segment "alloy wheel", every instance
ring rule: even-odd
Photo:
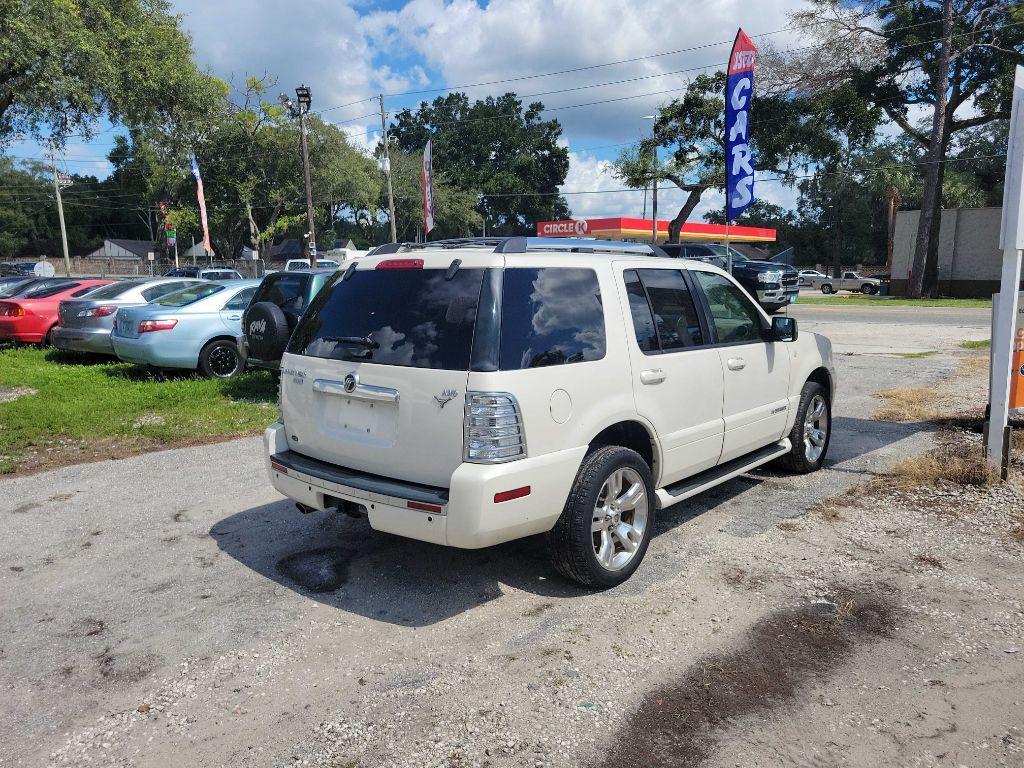
[[[819,460],[824,450],[827,439],[829,426],[829,416],[825,399],[821,394],[816,394],[809,403],[805,412],[803,433],[804,451],[805,457],[808,462],[813,464]]]
[[[210,351],[208,358],[210,371],[217,377],[229,377],[235,373],[239,364],[239,357],[236,351],[227,345],[219,345]]]
[[[648,508],[649,502],[644,481],[638,472],[627,467],[615,470],[605,481],[600,490],[592,518],[592,535],[595,554],[600,565],[610,571],[620,570],[628,565],[634,558],[643,541],[648,522]]]

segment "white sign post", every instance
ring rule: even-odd
[[[1021,253],[1024,248],[1024,131],[1024,67],[1017,65],[1015,75],[1011,119],[1008,141],[1000,238],[1003,259],[998,307],[993,316],[991,343],[990,413],[987,433],[986,460],[1005,477],[1007,468],[1004,458],[1007,451],[1009,406],[1013,356],[1013,338],[1018,308],[1018,294],[1021,278]]]

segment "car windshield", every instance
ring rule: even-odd
[[[88,297],[90,300],[95,299],[99,299],[103,300],[116,298],[121,296],[139,285],[139,282],[131,281],[123,281],[101,287],[90,293]]]
[[[338,262],[330,260],[317,260],[317,268],[337,268],[341,265]]]
[[[727,259],[731,250],[733,263],[751,260],[731,247],[727,249],[724,245],[711,244],[707,246],[714,254]]]
[[[152,304],[171,307],[183,307],[205,298],[225,289],[225,286],[212,283],[198,283],[181,290],[167,294],[154,300]]]

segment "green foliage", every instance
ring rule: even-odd
[[[424,224],[422,198],[422,151],[407,153],[393,148],[391,156],[398,240],[414,240],[418,230],[422,230]],[[482,224],[482,215],[476,210],[477,196],[456,186],[451,182],[449,173],[439,173],[435,164],[434,192],[436,228],[430,235],[430,239],[449,237],[468,236],[478,232]],[[383,242],[390,239],[390,231],[386,222],[377,223],[375,242]],[[386,190],[382,190],[379,204],[382,211],[387,209]]]
[[[569,207],[557,193],[568,172],[568,150],[558,144],[562,131],[558,120],[541,120],[542,104],[533,103],[525,107],[512,92],[471,103],[465,93],[452,93],[435,99],[431,104],[423,103],[415,110],[405,109],[398,113],[392,133],[400,149],[409,156],[423,151],[428,139],[433,138],[434,174],[443,176],[448,184],[470,195],[509,195],[483,198],[477,210],[487,217],[488,234],[534,234],[537,221],[565,218],[569,215]],[[468,217],[462,215],[451,223],[442,216],[434,237],[463,234]],[[399,217],[400,227],[407,228]]]
[[[197,69],[193,59],[191,42],[165,0],[0,0],[0,133],[0,143],[15,133],[41,138],[55,137],[59,143],[70,133],[92,134],[99,119],[106,116],[130,126],[157,123],[182,127],[203,119],[217,99],[227,94],[225,84]]]
[[[26,453],[34,448],[61,447],[65,441],[93,441],[107,439],[128,444],[137,440],[167,444],[210,436],[256,433],[274,418],[276,391],[267,373],[251,373],[232,380],[208,380],[185,374],[158,376],[156,370],[115,361],[96,363],[34,348],[7,346],[0,349],[0,387],[28,387],[36,392],[0,405],[0,473],[15,471]]]

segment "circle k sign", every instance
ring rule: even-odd
[[[559,221],[538,222],[538,235],[544,237],[563,237],[582,236],[587,234],[588,230],[588,222],[585,220],[563,220]]]

